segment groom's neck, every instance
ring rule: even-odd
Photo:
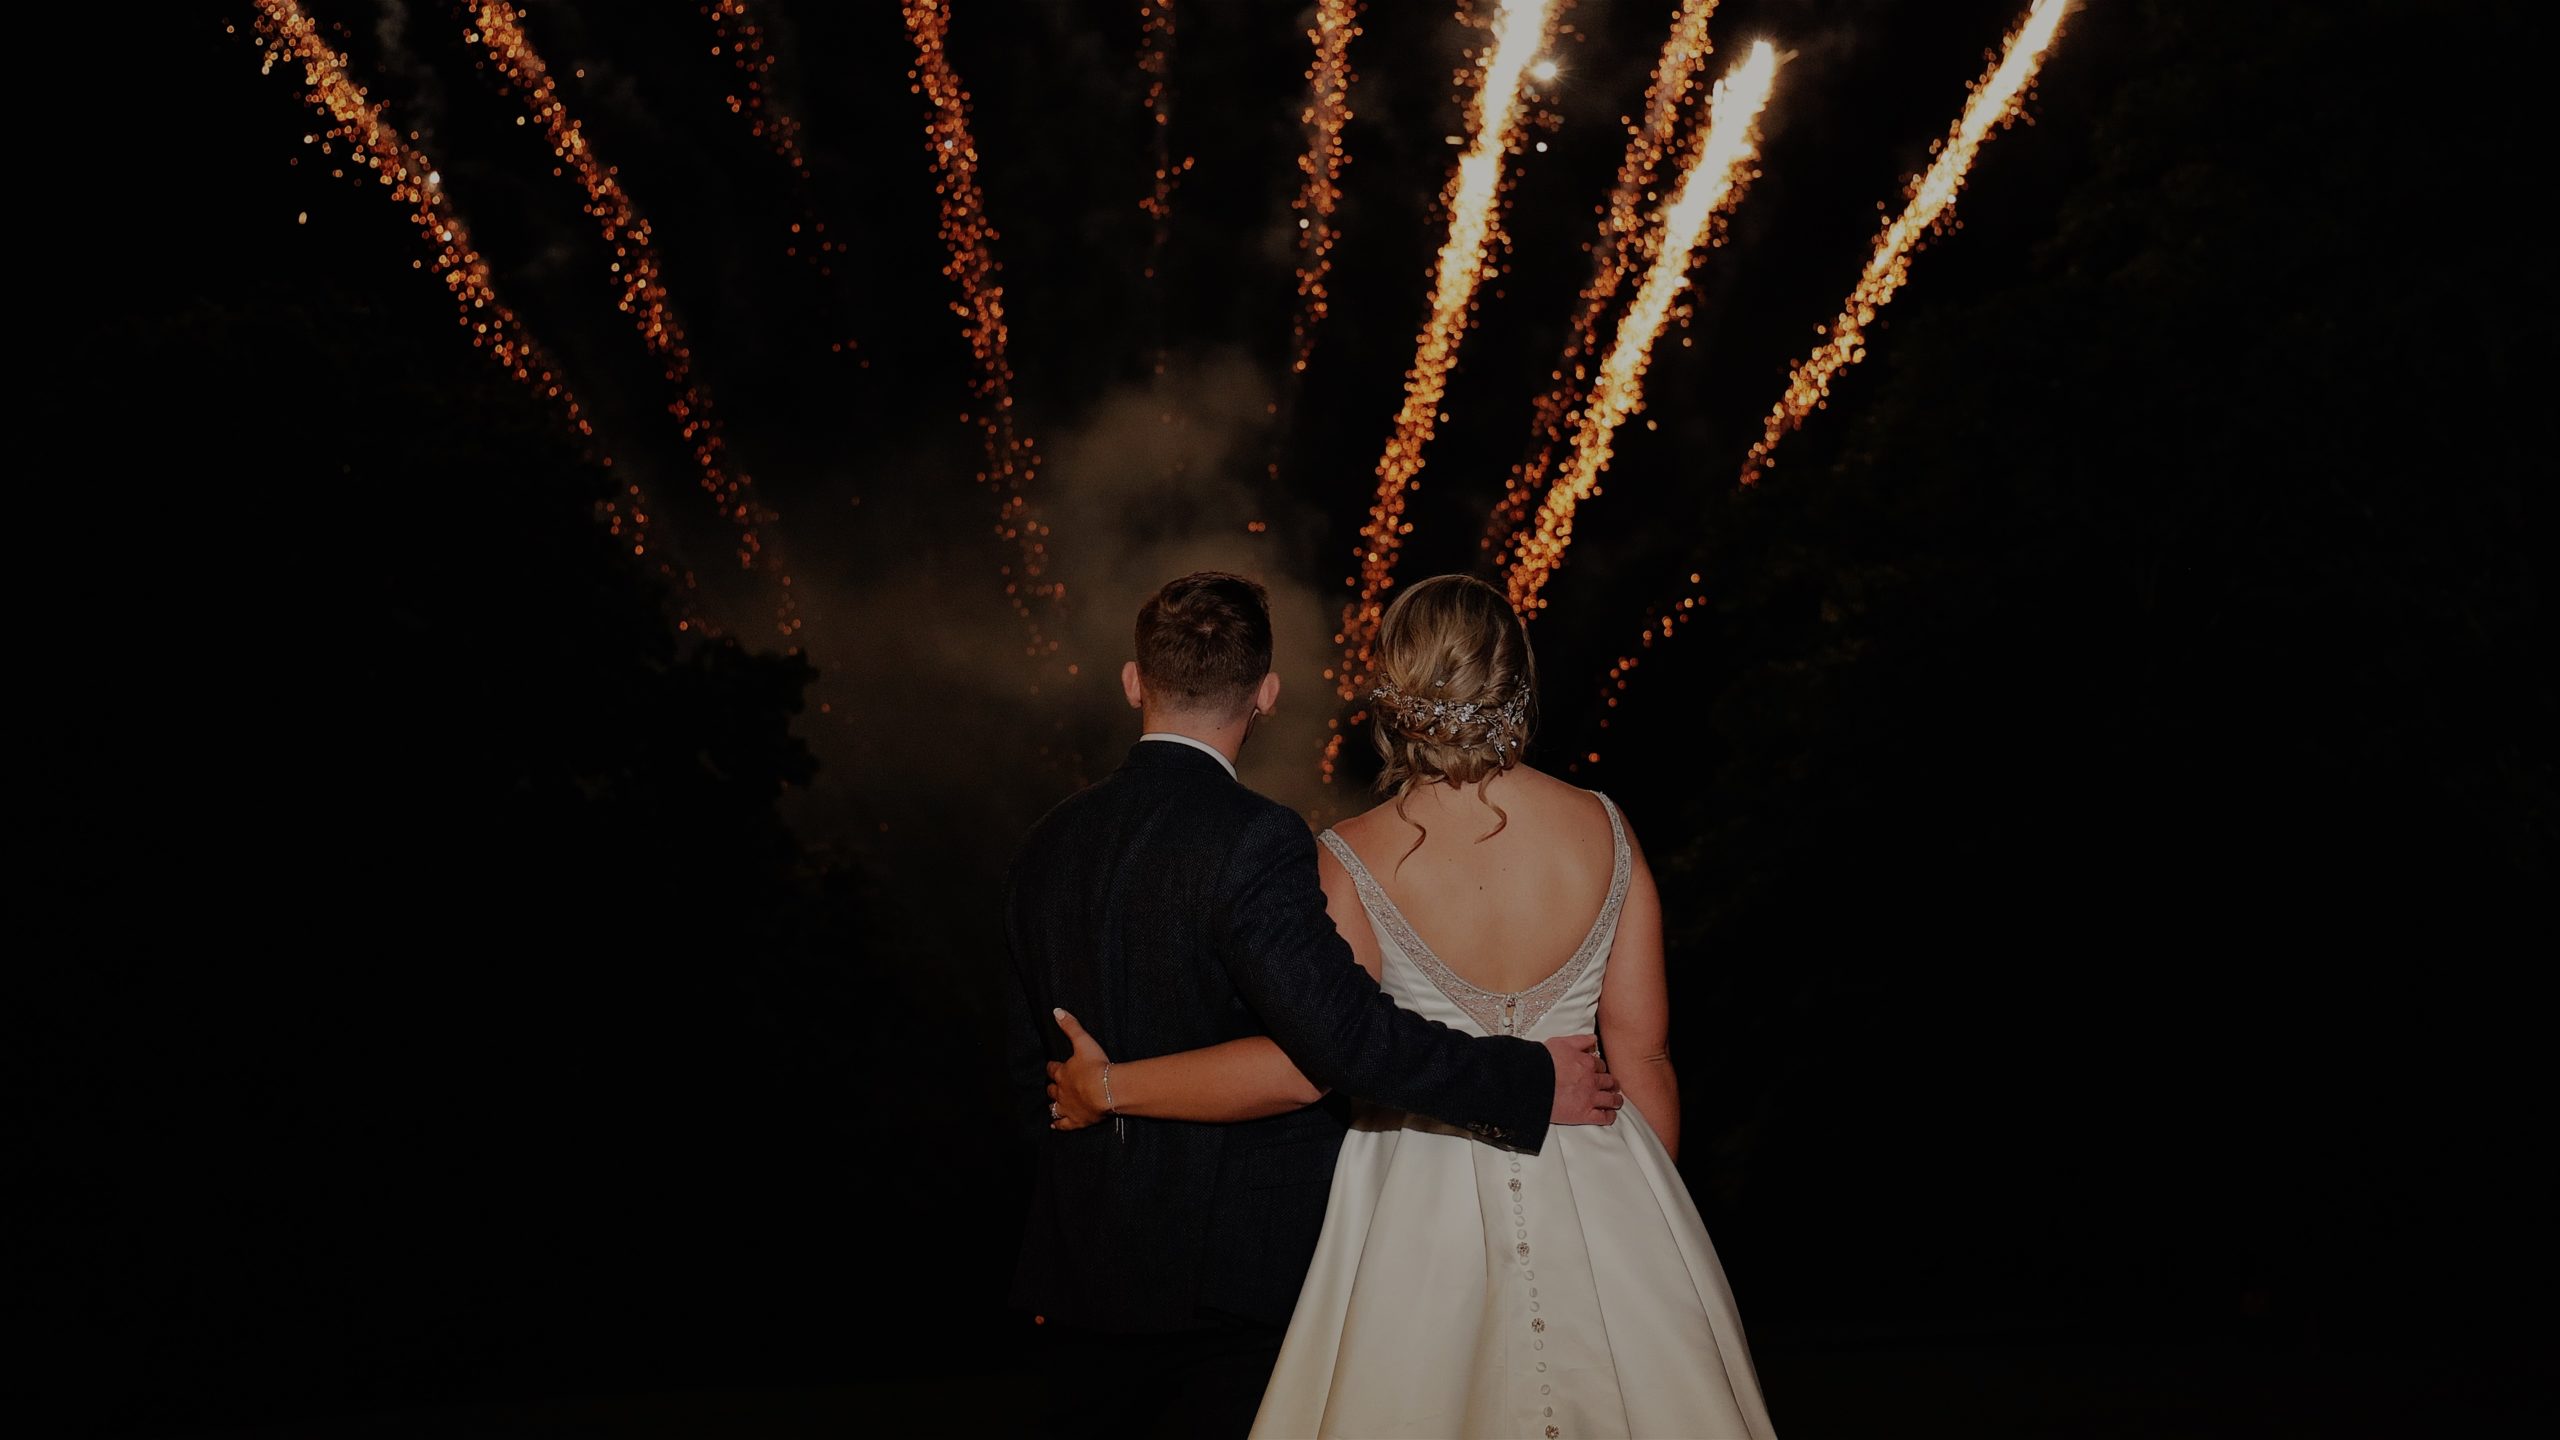
[[[1237,761],[1249,727],[1251,710],[1223,723],[1217,717],[1189,712],[1168,713],[1149,708],[1141,711],[1142,733],[1174,734],[1198,741],[1219,751],[1232,763]]]

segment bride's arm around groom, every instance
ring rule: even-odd
[[[1329,911],[1309,831],[1293,812],[1265,800],[1266,809],[1244,827],[1217,890],[1219,953],[1231,980],[1270,1033],[1116,1065],[1070,1013],[1055,1013],[1074,1050],[1070,1061],[1050,1064],[1050,1095],[1063,1109],[1059,1129],[1083,1128],[1108,1114],[1215,1122],[1245,1121],[1286,1113],[1337,1089],[1389,1107],[1435,1116],[1487,1139],[1533,1153],[1542,1148],[1548,1124],[1609,1124],[1619,1103],[1616,1081],[1595,1058],[1590,1035],[1504,1043],[1461,1033],[1403,1011],[1377,986],[1377,958],[1358,956]]]

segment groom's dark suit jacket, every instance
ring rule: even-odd
[[[1180,1330],[1236,1319],[1277,1325],[1289,1318],[1319,1233],[1344,1122],[1338,1105],[1319,1105],[1261,1121],[1222,1125],[1136,1119],[1065,1133],[1048,1130],[1042,1061],[1069,1055],[1050,1008],[1067,1008],[1116,1060],[1134,1060],[1267,1033],[1318,1085],[1465,1127],[1495,1142],[1535,1152],[1544,1141],[1555,1075],[1542,1046],[1513,1038],[1470,1036],[1399,1009],[1356,962],[1326,913],[1310,830],[1295,812],[1238,784],[1214,756],[1178,742],[1141,741],[1118,772],[1064,801],[1034,828],[1012,867],[1005,901],[1009,942],[1023,993],[1014,1028],[1014,1105],[1037,1147],[1035,1192],[1013,1298],[1054,1323],[1122,1331]]]

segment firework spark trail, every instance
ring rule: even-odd
[[[1688,594],[1668,606],[1649,612],[1634,649],[1645,652],[1676,634],[1677,628],[1703,611],[1708,602],[1704,594]],[[1599,690],[1600,707],[1595,728],[1609,730],[1613,711],[1619,707],[1621,694],[1627,689],[1627,679],[1641,662],[1641,652],[1620,655],[1606,670]],[[1702,582],[1702,572],[1692,572],[1686,576],[1692,587]],[[1600,759],[1596,749],[1580,758],[1595,763]],[[1579,770],[1580,760],[1568,764],[1568,770]]]
[[[1063,585],[1046,579],[1048,528],[1030,511],[1023,491],[1036,476],[1035,442],[1015,429],[1001,273],[991,247],[1000,237],[987,216],[977,174],[977,152],[969,120],[970,96],[947,58],[948,0],[902,0],[903,17],[917,52],[917,67],[909,72],[912,91],[927,100],[926,148],[936,175],[940,207],[939,230],[950,257],[943,271],[961,293],[953,308],[979,369],[973,387],[975,410],[962,418],[979,424],[985,448],[985,464],[978,478],[1001,497],[997,535],[1015,547],[1015,560],[1002,568],[1005,594],[1029,629],[1028,653],[1035,657],[1055,654],[1060,642],[1046,635],[1033,602],[1053,614],[1063,599]]]
[[[1359,0],[1318,0],[1315,29],[1307,31],[1315,56],[1306,74],[1311,91],[1300,121],[1308,136],[1308,150],[1297,160],[1303,179],[1293,205],[1299,216],[1298,306],[1292,324],[1292,376],[1303,374],[1309,365],[1317,330],[1328,313],[1330,257],[1335,240],[1333,216],[1339,202],[1341,173],[1349,162],[1342,131],[1353,114],[1347,99],[1353,77],[1348,58],[1349,44],[1361,34]]]
[[[1291,317],[1290,366],[1267,412],[1272,418],[1267,476],[1277,481],[1321,324],[1329,313],[1331,254],[1336,237],[1332,218],[1339,204],[1341,175],[1350,162],[1342,131],[1353,115],[1347,95],[1355,77],[1349,65],[1348,47],[1360,34],[1360,0],[1318,0],[1314,28],[1305,32],[1314,54],[1305,75],[1310,90],[1300,118],[1308,146],[1297,162],[1302,178],[1291,208],[1297,213],[1297,301]]]
[[[727,55],[745,80],[744,94],[733,93],[723,97],[730,111],[748,120],[751,133],[766,142],[777,157],[803,178],[809,173],[808,160],[799,143],[800,122],[773,103],[768,87],[775,61],[749,0],[714,0],[702,8],[720,41],[712,53]]]
[[[2069,0],[2038,0],[1971,95],[1929,170],[1912,183],[1905,209],[1886,226],[1850,300],[1830,327],[1826,341],[1792,370],[1785,395],[1766,419],[1763,435],[1745,459],[1740,483],[1753,484],[1771,463],[1774,446],[1825,401],[1830,382],[1838,372],[1864,358],[1864,329],[1907,281],[1912,253],[1919,242],[1934,231],[1952,207],[1981,144],[2019,114],[2022,97],[2055,40]],[[1694,589],[1649,614],[1632,650],[1619,656],[1605,673],[1600,690],[1602,705],[1598,728],[1606,730],[1632,675],[1646,654],[1708,608],[1708,596]],[[1687,574],[1690,588],[1702,584],[1702,572]]]
[[[415,143],[385,120],[384,109],[351,76],[346,57],[329,44],[296,0],[259,0],[252,24],[261,44],[265,71],[287,62],[301,65],[307,102],[329,120],[326,136],[305,136],[328,154],[332,141],[347,146],[352,164],[372,171],[394,200],[406,207],[433,257],[412,266],[432,269],[456,303],[458,321],[471,332],[471,342],[518,381],[555,404],[582,440],[594,441],[593,426],[556,365],[494,288],[490,266],[472,243],[462,216],[443,190],[439,170]],[[648,555],[651,507],[639,484],[625,481],[618,499],[603,503],[607,532],[629,543],[635,556]],[[598,452],[596,459],[609,470],[611,458]]]
[[[1173,0],[1150,0],[1140,6],[1141,26],[1140,69],[1148,83],[1142,106],[1148,114],[1152,163],[1152,190],[1140,206],[1152,222],[1145,279],[1157,280],[1169,242],[1173,195],[1181,177],[1194,167],[1190,156],[1175,164],[1169,143],[1172,102],[1170,79],[1177,34]],[[1157,364],[1158,374],[1163,370],[1162,342],[1159,336]]]
[[[799,142],[800,122],[777,103],[770,89],[775,59],[750,0],[714,0],[702,9],[718,39],[712,53],[727,56],[744,80],[742,90],[723,96],[728,109],[748,122],[750,133],[763,141],[790,170],[799,193],[800,218],[792,224],[786,255],[803,260],[823,279],[833,276],[833,256],[849,248],[831,239],[811,197],[812,169]],[[851,341],[839,342],[837,349],[852,349]]]
[[[1193,166],[1192,156],[1175,163],[1171,147],[1172,90],[1171,77],[1177,38],[1175,0],[1141,0],[1139,68],[1148,81],[1142,104],[1148,118],[1149,146],[1152,163],[1152,189],[1140,207],[1150,218],[1150,234],[1143,275],[1149,286],[1148,324],[1151,335],[1151,370],[1157,378],[1168,373],[1169,352],[1165,321],[1166,297],[1163,276],[1172,236],[1173,197],[1179,181]],[[1180,459],[1168,461],[1168,477],[1180,481],[1186,468]],[[1175,413],[1169,409],[1162,413],[1162,423],[1169,427],[1175,423]]]
[[[1978,84],[1928,170],[1911,185],[1905,208],[1886,225],[1857,285],[1829,329],[1827,339],[1792,370],[1784,395],[1765,419],[1763,436],[1750,450],[1741,469],[1740,483],[1753,484],[1770,464],[1777,444],[1825,401],[1836,373],[1864,359],[1866,328],[1908,280],[1913,249],[1939,226],[1954,204],[1981,144],[2020,113],[2022,95],[2055,39],[2070,0],[2039,0],[2009,39],[2001,56]]]
[[[1616,334],[1576,429],[1574,454],[1541,503],[1535,529],[1519,541],[1509,573],[1509,597],[1526,619],[1543,607],[1541,592],[1562,562],[1579,502],[1597,493],[1599,477],[1610,461],[1615,430],[1643,404],[1643,381],[1652,348],[1689,280],[1691,262],[1701,246],[1711,242],[1714,223],[1739,197],[1756,151],[1756,120],[1769,98],[1775,73],[1775,52],[1764,40],[1716,86],[1710,120],[1673,198],[1661,214],[1659,249]]]
[[[1357,549],[1361,568],[1348,582],[1356,594],[1344,609],[1341,633],[1335,637],[1343,655],[1332,677],[1344,702],[1358,702],[1370,672],[1377,626],[1403,534],[1412,528],[1402,517],[1420,471],[1476,294],[1500,239],[1497,218],[1505,154],[1514,142],[1523,106],[1523,80],[1548,40],[1559,0],[1508,0],[1493,21],[1494,41],[1473,106],[1473,137],[1442,195],[1450,226],[1435,267],[1429,319],[1420,333],[1402,404],[1376,471],[1379,486]],[[1343,718],[1335,717],[1321,764],[1329,784],[1345,733]]]
[[[1650,264],[1658,248],[1660,230],[1645,223],[1653,193],[1679,129],[1682,116],[1712,48],[1708,27],[1718,0],[1683,0],[1648,87],[1644,117],[1627,123],[1629,139],[1612,189],[1602,210],[1593,247],[1593,273],[1585,286],[1550,388],[1539,397],[1533,414],[1530,457],[1511,472],[1486,524],[1479,548],[1502,553],[1528,518],[1533,504],[1552,473],[1558,451],[1572,433],[1574,405],[1589,375],[1583,359],[1598,348],[1600,327],[1627,277]]]
[[[694,377],[688,340],[670,306],[651,227],[622,186],[615,170],[598,157],[576,118],[569,113],[548,66],[523,30],[521,11],[505,0],[475,0],[464,33],[465,42],[484,46],[503,80],[520,94],[529,118],[540,128],[564,174],[573,177],[586,196],[586,210],[614,255],[610,268],[619,281],[618,307],[629,316],[646,349],[661,362],[663,374],[677,394],[668,407],[692,453],[701,486],[736,529],[740,567],[755,569],[764,546],[758,526],[767,517],[752,495],[751,477],[728,464],[725,437],[708,389]],[[788,572],[777,572],[780,595],[775,625],[783,636],[794,636],[803,628]]]

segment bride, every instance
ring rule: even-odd
[[[1323,833],[1319,865],[1332,919],[1359,959],[1401,1006],[1463,1030],[1531,1038],[1596,1031],[1627,1102],[1615,1126],[1557,1127],[1539,1155],[1520,1154],[1416,1115],[1361,1107],[1339,1153],[1324,1228],[1254,1427],[1255,1436],[1621,1436],[1768,1437],[1773,1435],[1729,1288],[1699,1215],[1674,1167],[1680,1112],[1669,1052],[1659,902],[1650,873],[1617,806],[1522,763],[1535,705],[1535,669],[1524,627],[1498,590],[1452,574],[1416,583],[1385,614],[1379,642],[1376,737],[1388,801]],[[1099,1074],[1109,1063],[1120,1109],[1178,1121],[1235,1113],[1237,1100],[1302,1101],[1307,1084],[1267,1040],[1114,1065],[1070,1021],[1074,1058],[1050,1067],[1065,1129],[1105,1118]]]

